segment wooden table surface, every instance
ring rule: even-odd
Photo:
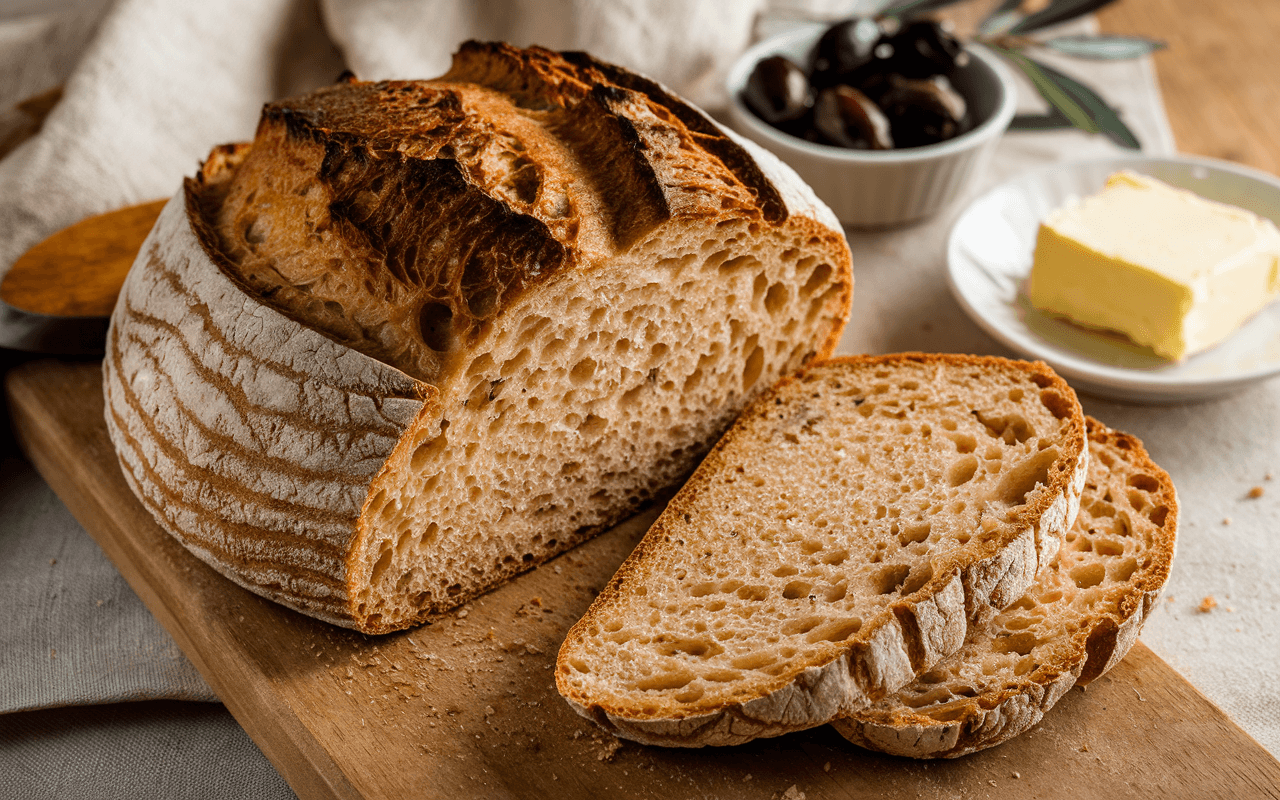
[[[1121,0],[1098,13],[1101,26],[1105,32],[1141,35],[1165,40],[1170,46],[1154,56],[1157,74],[1179,151],[1239,162],[1275,174],[1280,174],[1280,50],[1276,49],[1280,32],[1280,0]]]

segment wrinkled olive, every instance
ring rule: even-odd
[[[820,91],[814,106],[814,126],[829,143],[856,149],[892,149],[894,145],[889,121],[879,107],[861,92],[850,86],[841,85]]]
[[[967,103],[944,76],[936,76],[922,81],[893,76],[892,86],[879,104],[890,121],[893,139],[898,147],[912,147],[931,144],[949,139],[962,132],[966,123]]]
[[[907,24],[894,35],[885,40],[893,50],[887,70],[899,74],[908,79],[923,79],[940,74],[948,74],[957,66],[963,66],[968,60],[960,42],[937,21],[915,21]]]
[[[776,124],[798,119],[806,113],[812,104],[809,82],[803,70],[792,61],[782,56],[774,56],[761,61],[755,66],[742,92],[742,99],[757,115],[770,124]]]
[[[877,45],[881,40],[884,32],[879,24],[873,19],[863,17],[848,19],[833,25],[826,30],[811,51],[809,57],[809,75],[814,87],[820,89],[839,84],[855,84],[860,74],[875,71],[873,61],[882,60],[884,53],[877,54]]]

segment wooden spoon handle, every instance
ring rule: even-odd
[[[158,200],[90,217],[55,233],[22,255],[0,282],[0,300],[17,309],[43,315],[73,317],[104,317],[110,315],[129,268],[167,200]]]

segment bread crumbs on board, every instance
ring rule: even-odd
[[[1197,609],[1202,613],[1210,613],[1218,604],[1215,598],[1211,595],[1208,595],[1203,598]]]

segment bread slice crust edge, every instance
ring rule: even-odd
[[[1152,526],[1153,543],[1144,554],[1151,560],[1141,565],[1113,611],[1093,617],[1086,628],[1072,633],[1068,653],[1056,663],[1040,664],[1018,681],[968,699],[945,720],[923,713],[913,713],[902,707],[865,709],[853,716],[834,721],[833,726],[850,741],[868,749],[912,758],[955,758],[1004,743],[1034,726],[1075,685],[1085,686],[1105,674],[1129,652],[1168,579],[1175,552],[1179,510],[1176,490],[1168,473],[1154,463],[1138,438],[1112,429],[1092,417],[1086,417],[1090,446],[1125,462],[1126,473],[1140,476],[1150,503],[1159,523]],[[1110,472],[1094,455],[1090,472],[1093,478]]]
[[[667,746],[729,745],[814,727],[868,704],[903,685],[943,657],[960,648],[971,625],[980,625],[1026,592],[1039,568],[1055,555],[1058,539],[1075,519],[1088,468],[1084,415],[1072,389],[1043,362],[1023,362],[994,357],[942,354],[906,353],[889,355],[841,357],[813,363],[801,374],[783,379],[775,388],[752,404],[712,450],[568,636],[556,662],[557,685],[563,697],[580,714],[623,737],[643,743]],[[822,662],[791,668],[752,699],[705,708],[669,707],[646,713],[578,693],[569,678],[571,642],[586,636],[599,611],[627,591],[629,582],[643,582],[643,568],[651,553],[660,550],[669,521],[692,507],[716,473],[733,467],[722,456],[727,443],[770,410],[774,398],[784,387],[804,379],[806,373],[828,365],[891,365],[903,362],[961,367],[1014,369],[1034,378],[1036,384],[1062,398],[1061,465],[1035,503],[1025,506],[1020,525],[1001,541],[990,540],[985,551],[970,563],[936,571],[917,593],[892,605],[893,614],[874,630],[864,626],[854,642]]]

